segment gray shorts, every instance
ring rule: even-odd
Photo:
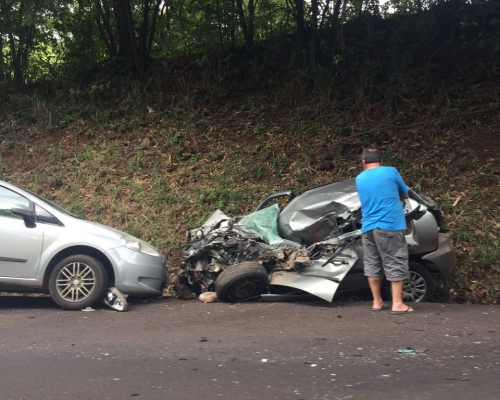
[[[370,277],[380,277],[384,275],[388,281],[400,281],[407,278],[409,269],[408,262],[408,246],[404,237],[404,231],[390,231],[377,228],[362,234],[362,238],[364,257],[364,275]]]

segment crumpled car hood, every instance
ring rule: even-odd
[[[285,286],[306,291],[331,302],[339,284],[357,260],[355,252],[342,253],[343,261],[335,262],[329,259],[339,247],[339,238],[331,238],[308,247],[283,238],[279,243],[269,244],[268,238],[253,225],[248,223],[248,218],[258,213],[267,212],[270,216],[268,208],[243,218],[230,217],[218,210],[200,227],[189,232],[180,274],[174,283],[174,290],[180,298],[195,298],[201,293],[214,290],[215,281],[220,273],[228,267],[246,261],[255,261],[263,265],[270,275],[269,285]],[[277,214],[273,223],[277,224]]]
[[[349,180],[333,183],[308,190],[292,200],[283,210],[280,215],[278,223],[279,234],[284,238],[288,239],[301,244],[310,245],[314,243],[330,237],[337,230],[339,216],[342,219],[348,219],[352,213],[359,211],[361,206],[358,195],[356,191],[354,178]]]

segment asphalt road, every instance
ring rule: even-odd
[[[61,310],[47,298],[22,298],[0,297],[0,399],[161,399],[200,400],[223,399],[291,399],[302,400],[322,399],[500,399],[500,306],[419,304],[414,315],[394,316],[388,311],[372,312],[368,302],[246,303],[237,305],[168,299],[132,304],[129,313],[119,313],[103,307],[91,312]],[[419,354],[402,354],[397,351],[415,349]]]

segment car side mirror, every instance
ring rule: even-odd
[[[35,212],[29,207],[22,205],[18,205],[11,208],[12,213],[23,218],[26,227],[29,228],[34,228],[37,226],[35,222]]]

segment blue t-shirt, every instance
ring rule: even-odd
[[[362,210],[362,232],[364,233],[377,228],[394,231],[406,229],[403,206],[399,196],[407,193],[409,189],[401,177],[398,171],[393,167],[387,166],[380,166],[375,168],[363,171],[356,178],[356,187],[361,202]]]

